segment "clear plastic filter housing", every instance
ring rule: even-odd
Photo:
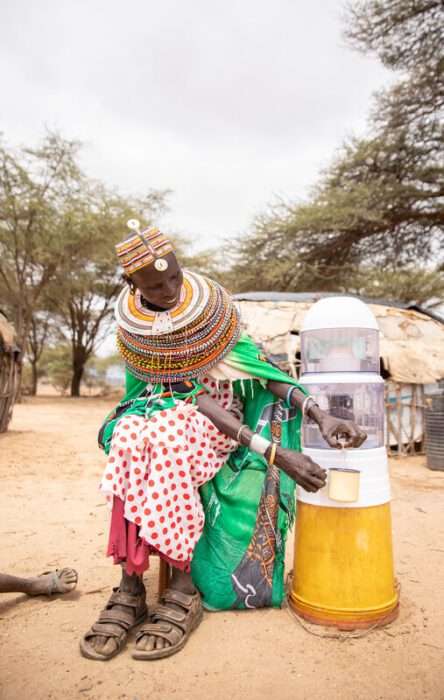
[[[368,437],[359,449],[370,449],[384,446],[384,384],[381,378],[375,376],[375,380],[362,383],[313,383],[303,380],[308,378],[301,377],[301,382],[309,391],[321,409],[338,418],[354,421],[358,426],[366,432]],[[306,416],[303,425],[303,446],[310,448],[331,449],[322,436],[319,427],[313,420]]]
[[[301,351],[302,373],[339,372],[379,372],[379,347],[378,330],[373,328],[364,328],[349,327],[345,328],[326,328],[301,331]]]

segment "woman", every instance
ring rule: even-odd
[[[326,472],[298,451],[301,415],[306,413],[317,422],[330,446],[339,446],[337,435],[346,435],[348,446],[359,446],[367,436],[353,424],[340,421],[321,411],[296,381],[268,363],[251,340],[242,333],[238,311],[226,291],[215,282],[180,268],[171,243],[156,229],[138,230],[138,222],[130,221],[133,233],[116,247],[127,285],[117,300],[118,346],[126,364],[126,396],[105,422],[98,439],[109,456],[101,487],[113,505],[108,552],[122,567],[122,579],[98,619],[80,642],[83,656],[104,661],[120,652],[129,630],[148,617],[143,576],[151,554],[157,554],[171,565],[172,577],[161,601],[138,632],[133,658],[149,660],[169,656],[181,649],[202,618],[202,599],[209,609],[279,605],[283,596],[283,553],[286,534],[294,513],[294,481],[310,492],[325,486]]]

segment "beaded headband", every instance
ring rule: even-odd
[[[135,233],[115,246],[118,259],[123,268],[124,272],[129,275],[138,270],[154,263],[155,270],[164,271],[168,268],[168,262],[163,258],[174,250],[172,243],[156,228],[147,228],[142,231],[139,230],[139,221],[132,219],[127,222],[129,228]]]

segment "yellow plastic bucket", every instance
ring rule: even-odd
[[[398,596],[394,581],[390,503],[365,508],[327,507],[312,505],[298,501],[295,542],[294,573],[289,601],[295,611],[309,621],[326,625],[334,625],[342,629],[352,629],[386,624],[397,616]]]

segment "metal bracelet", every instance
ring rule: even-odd
[[[287,391],[286,398],[286,404],[290,407],[292,407],[293,406],[292,401],[291,402],[293,391],[298,387],[292,386],[291,385]]]
[[[261,436],[256,433],[254,433],[250,441],[249,446],[252,451],[262,455],[264,455],[268,448],[272,443],[267,439]]]
[[[269,460],[268,461],[268,462],[271,467],[274,463],[276,455],[277,448],[277,444],[276,443],[272,443]]]
[[[248,427],[246,424],[242,424],[238,430],[236,436],[236,440],[240,445],[241,443],[241,438],[242,432],[245,428],[249,428]]]
[[[309,396],[306,396],[302,404],[302,409],[301,407],[302,412],[302,416],[305,417],[306,414],[308,409],[307,405],[311,400],[316,407],[318,405],[315,401],[313,397],[311,395],[307,395]]]

